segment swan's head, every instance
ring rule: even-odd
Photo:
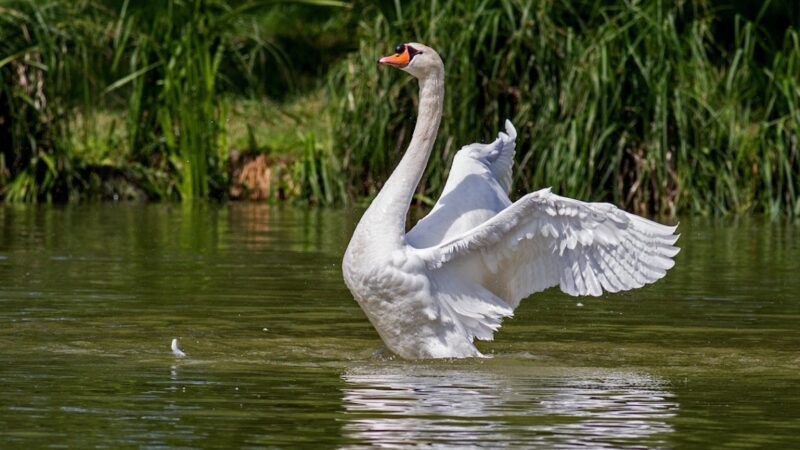
[[[438,53],[430,47],[417,43],[406,43],[397,45],[394,54],[380,58],[377,63],[396,67],[405,71],[419,79],[423,79],[432,76],[442,76],[444,68],[443,63]]]

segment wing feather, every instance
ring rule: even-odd
[[[516,130],[510,120],[505,120],[505,132],[500,132],[497,139],[494,143],[490,144],[494,150],[494,154],[490,161],[490,169],[496,179],[505,193],[509,193],[512,182],[512,173],[515,151],[515,140],[517,136]]]
[[[441,196],[428,215],[419,221],[406,235],[407,242],[417,248],[430,247],[446,242],[483,223],[511,204],[507,194],[511,185],[516,131],[510,121],[505,122],[505,132],[500,132],[494,142],[487,144],[476,143],[464,146],[455,156]]]
[[[527,195],[482,224],[438,246],[418,250],[430,269],[436,269],[448,262],[458,260],[479,262],[468,267],[479,267],[473,276],[513,309],[521,299],[533,293],[554,286],[571,295],[602,295],[603,291],[616,292],[640,287],[662,278],[674,264],[673,258],[680,250],[674,245],[679,236],[674,234],[676,227],[663,225],[623,211],[608,203],[586,203],[556,195],[548,188]]]

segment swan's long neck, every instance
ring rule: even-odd
[[[383,239],[388,239],[390,244],[401,245],[404,241],[406,216],[414,193],[427,165],[439,126],[442,112],[444,92],[444,80],[443,71],[419,80],[419,108],[417,120],[409,147],[395,170],[386,182],[366,213],[364,219],[368,219],[372,227],[379,229]]]

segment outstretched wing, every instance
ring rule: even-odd
[[[511,204],[507,194],[511,184],[516,131],[510,121],[505,121],[506,132],[500,132],[496,140],[488,144],[473,144],[465,146],[456,154],[447,180],[441,196],[428,215],[419,221],[406,235],[407,242],[414,247],[423,248],[438,245],[460,235],[486,221]]]
[[[676,227],[666,226],[623,211],[608,203],[586,203],[555,195],[548,188],[527,195],[482,224],[437,246],[420,250],[419,254],[433,271],[446,263],[472,268],[470,276],[513,308],[526,296],[553,286],[560,286],[561,290],[571,295],[601,295],[603,291],[616,292],[639,287],[662,278],[674,264],[673,257],[680,251],[674,244],[678,238],[674,233]]]

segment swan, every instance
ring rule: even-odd
[[[444,90],[444,66],[436,50],[419,43],[398,44],[395,54],[378,59],[378,64],[396,67],[419,79],[418,116],[408,150],[356,226],[342,262],[343,280],[387,347],[392,353],[407,359],[484,357],[474,344],[474,339],[491,341],[503,318],[512,316],[521,299],[555,285],[569,295],[598,295],[641,287],[664,277],[678,251],[676,226],[666,226],[626,212],[608,203],[589,203],[559,196],[547,188],[528,194],[512,203],[509,198],[516,132],[509,120],[493,143],[466,145],[456,154],[440,198],[429,213],[406,233],[406,218],[412,197],[427,164],[441,119]]]

